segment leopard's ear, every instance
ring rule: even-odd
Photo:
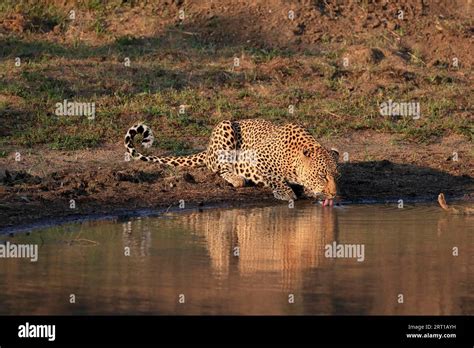
[[[336,161],[334,162],[338,162],[339,158],[339,151],[335,148],[331,148],[330,153],[333,158]]]

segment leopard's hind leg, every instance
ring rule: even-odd
[[[243,187],[245,184],[245,178],[237,173],[236,169],[238,166],[237,135],[235,130],[231,121],[223,121],[214,128],[211,136],[207,152],[207,167],[214,172],[219,173],[220,176],[235,187]]]

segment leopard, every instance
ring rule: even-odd
[[[338,186],[336,182],[339,177],[338,165],[339,151],[334,148],[329,149],[321,145],[310,132],[301,124],[289,122],[282,124],[278,124],[268,120],[260,119],[244,119],[242,120],[224,120],[218,123],[213,129],[206,149],[198,153],[184,156],[164,156],[146,155],[138,151],[134,144],[134,138],[138,135],[142,136],[141,146],[150,147],[154,139],[153,133],[150,127],[141,122],[134,125],[128,129],[124,139],[124,144],[130,157],[134,159],[177,167],[207,167],[211,172],[216,173],[233,186],[237,188],[245,186],[251,183],[270,188],[277,200],[294,201],[297,197],[292,187],[294,185],[302,187],[305,195],[323,201],[323,206],[332,205],[337,195]]]

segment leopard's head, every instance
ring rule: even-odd
[[[339,156],[338,151],[334,149],[328,150],[321,146],[315,146],[306,148],[301,151],[296,169],[298,180],[305,188],[307,193],[316,198],[321,198],[327,200],[331,200],[335,198],[337,194],[337,185],[336,181],[338,177],[338,172],[337,163]]]

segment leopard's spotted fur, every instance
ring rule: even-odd
[[[315,139],[306,129],[299,125],[290,123],[280,126],[265,120],[250,119],[238,121],[222,121],[213,130],[207,149],[202,152],[188,156],[172,156],[168,157],[146,156],[138,152],[133,145],[133,140],[136,134],[143,135],[142,145],[150,144],[153,137],[151,130],[146,126],[142,124],[135,125],[129,129],[125,137],[125,146],[133,158],[148,161],[175,166],[185,166],[192,167],[205,166],[212,171],[220,174],[223,178],[236,187],[243,186],[247,180],[270,187],[273,191],[275,197],[284,200],[293,200],[297,197],[288,184],[298,184],[303,186],[306,192],[313,196],[332,200],[336,195],[337,160],[338,154],[336,150],[328,150],[319,144]]]

